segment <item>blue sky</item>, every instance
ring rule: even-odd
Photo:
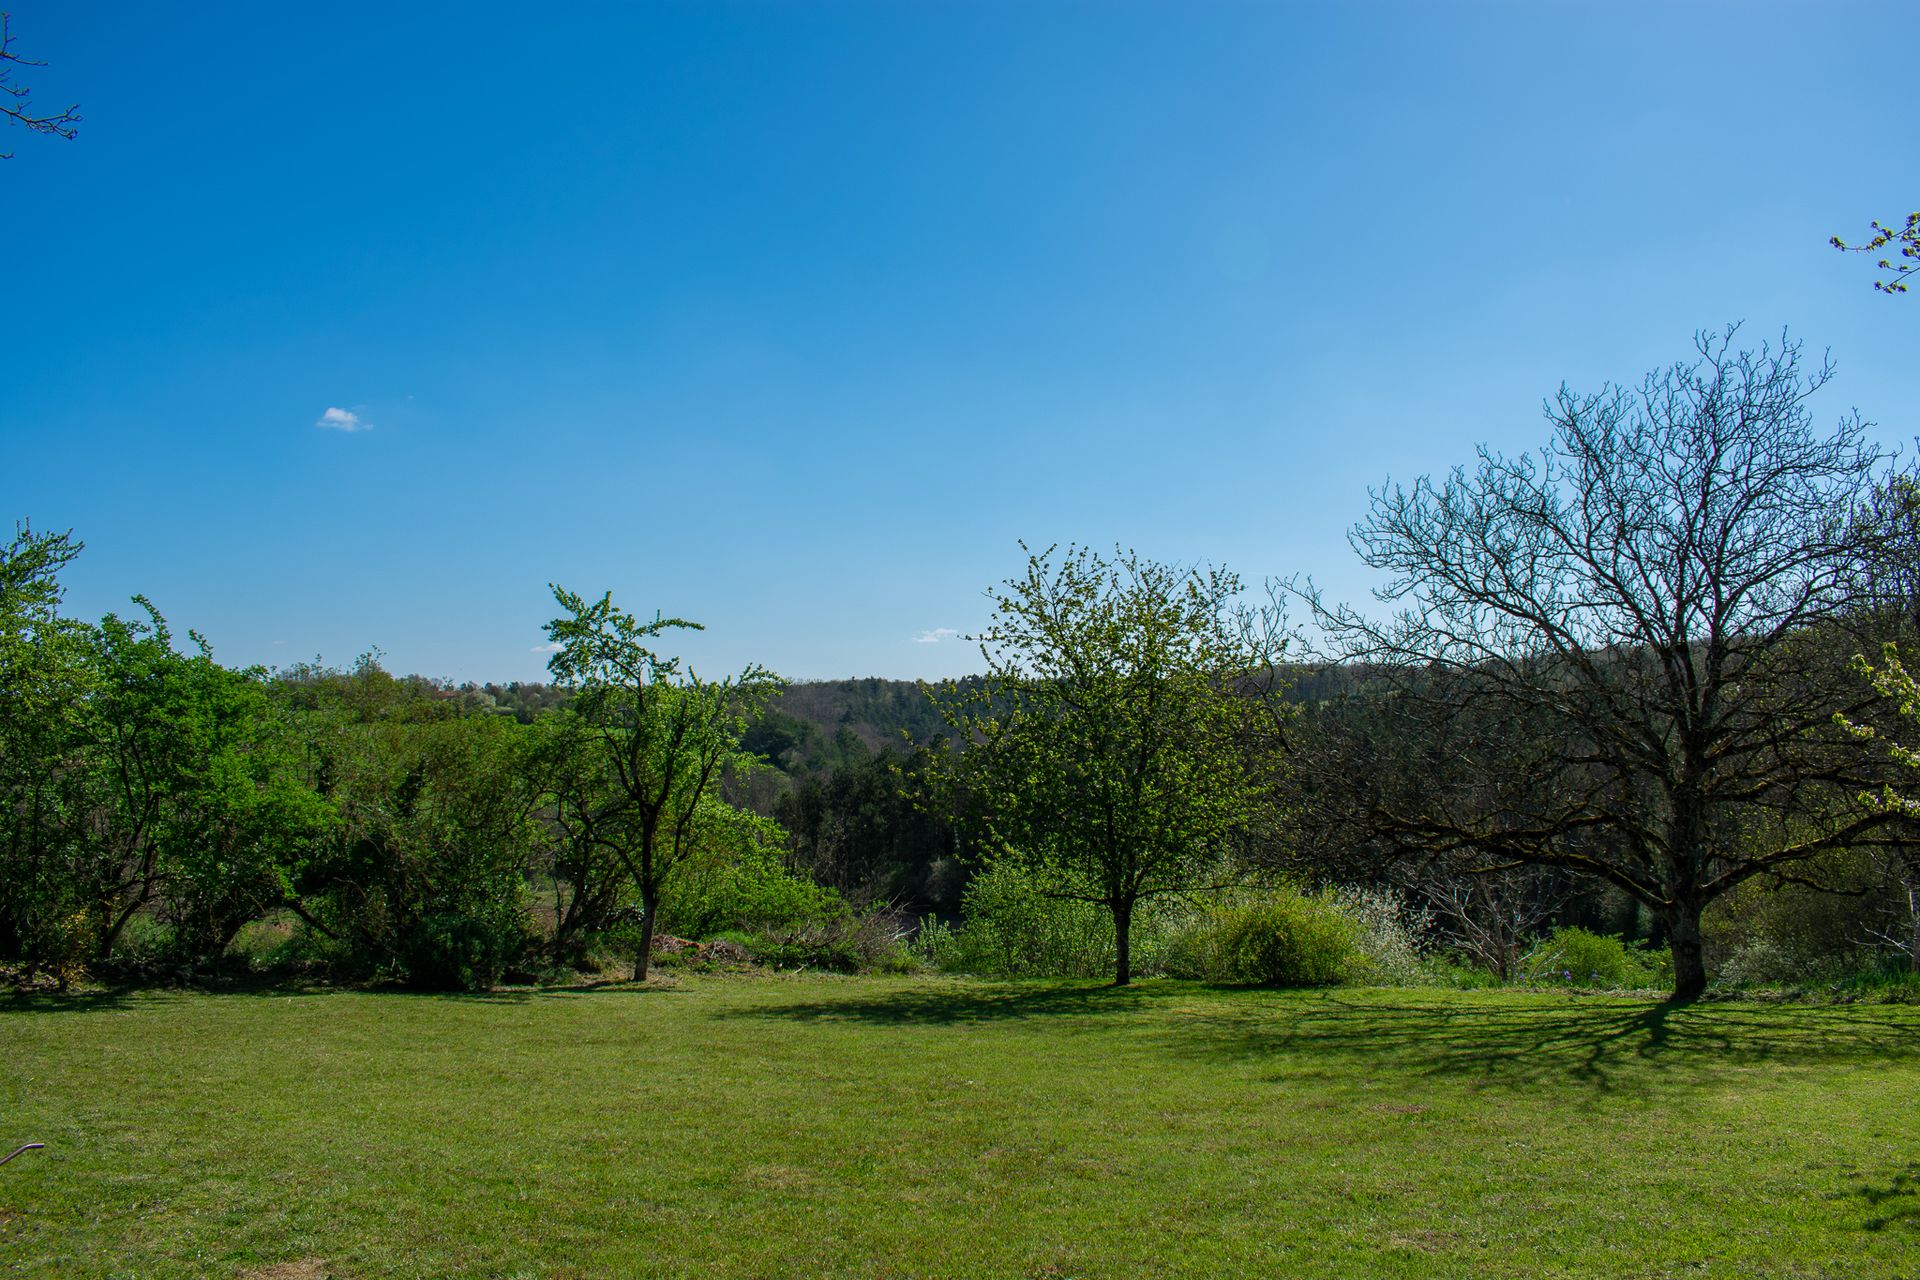
[[[933,676],[970,670],[987,588],[1022,565],[1017,541],[1123,543],[1161,560],[1225,562],[1251,580],[1308,572],[1338,596],[1369,587],[1344,538],[1375,485],[1542,441],[1541,400],[1563,381],[1589,389],[1685,356],[1693,330],[1740,320],[1755,340],[1787,329],[1840,366],[1819,415],[1860,408],[1887,441],[1913,446],[1920,302],[1873,294],[1871,264],[1825,244],[1917,206],[1906,69],[1893,59],[1903,6],[1758,5],[752,4],[149,5],[13,0],[16,48],[52,64],[24,75],[42,106],[82,103],[76,142],[0,133],[6,332],[0,343],[0,515],[78,532],[89,548],[69,574],[69,608],[97,616],[142,591],[230,663],[344,662],[377,645],[392,668],[462,679],[539,678],[548,581],[706,622],[685,651],[712,673],[755,659],[790,677]]]

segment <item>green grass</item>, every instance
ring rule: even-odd
[[[707,978],[659,991],[624,988],[459,998],[363,993],[45,997],[0,1004],[0,1142],[47,1142],[0,1171],[0,1276],[848,1276],[1497,1276],[1920,1277],[1920,1007],[1658,1003],[1650,1000],[1444,991],[1238,992],[1152,981],[1129,990],[916,979]]]

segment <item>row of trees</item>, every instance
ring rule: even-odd
[[[1749,882],[1804,884],[1837,853],[1869,851],[1913,894],[1911,806],[1889,789],[1889,754],[1873,749],[1913,706],[1898,668],[1866,679],[1854,657],[1911,634],[1916,607],[1917,491],[1854,415],[1820,429],[1808,402],[1832,377],[1789,342],[1741,351],[1734,331],[1699,337],[1695,356],[1629,386],[1552,398],[1548,445],[1518,458],[1483,449],[1475,467],[1378,491],[1351,541],[1364,562],[1387,575],[1376,611],[1328,601],[1308,582],[1277,590],[1305,607],[1317,636],[1314,655],[1345,672],[1345,693],[1308,705],[1297,724],[1273,695],[1280,653],[1275,610],[1246,608],[1233,575],[1072,550],[1039,555],[1000,595],[982,647],[990,678],[950,715],[968,745],[952,768],[982,802],[993,846],[1068,896],[1106,905],[1119,940],[1116,982],[1127,982],[1129,917],[1142,896],[1202,889],[1276,858],[1298,872],[1411,885],[1496,956],[1519,946],[1516,900],[1540,902],[1536,926],[1567,896],[1554,875],[1598,879],[1648,909],[1673,955],[1676,994],[1694,996],[1707,984],[1701,921],[1707,906]]]
[[[554,670],[574,692],[569,704],[523,720],[425,681],[390,677],[370,655],[349,672],[303,667],[277,673],[222,668],[196,635],[181,647],[162,615],[143,599],[138,616],[83,623],[61,615],[58,573],[81,549],[70,536],[22,529],[0,553],[0,960],[29,973],[111,969],[126,957],[189,966],[217,960],[247,925],[290,912],[333,968],[436,985],[483,985],[536,953],[566,963],[630,920],[638,926],[641,977],[654,924],[669,915],[670,884],[696,882],[713,863],[778,875],[779,831],[720,798],[721,780],[754,764],[738,747],[741,729],[772,682],[762,671],[712,683],[649,651],[645,642],[677,622],[638,623],[611,604],[557,591]]]
[[[630,923],[638,978],[695,870],[748,864],[802,881],[951,902],[978,856],[1007,860],[1050,895],[1100,905],[1114,921],[1117,982],[1130,980],[1130,925],[1143,900],[1216,889],[1262,871],[1390,884],[1418,898],[1496,969],[1588,886],[1600,884],[1644,909],[1673,955],[1676,991],[1692,996],[1707,982],[1702,913],[1746,885],[1813,885],[1844,864],[1858,893],[1904,888],[1920,959],[1920,892],[1900,741],[1915,701],[1897,650],[1920,615],[1920,490],[1854,415],[1821,429],[1808,404],[1832,376],[1789,342],[1742,351],[1729,330],[1636,386],[1552,398],[1546,447],[1380,491],[1351,539],[1365,563],[1387,575],[1378,611],[1328,601],[1309,583],[1278,584],[1256,605],[1234,573],[1072,547],[1039,551],[995,594],[981,677],[931,691],[946,737],[897,754],[764,712],[779,682],[759,667],[713,682],[659,649],[685,623],[555,589],[552,670],[564,698],[514,696],[520,715],[486,714],[489,700],[389,677],[368,659],[351,672],[226,670],[193,635],[182,649],[156,609],[85,625],[60,614],[58,572],[80,549],[70,537],[22,531],[0,557],[0,960],[56,970],[110,963],[131,928],[159,925],[171,958],[217,958],[248,923],[290,912],[353,967],[434,982],[486,982],[534,948],[563,963]],[[784,788],[751,785],[763,758],[826,754],[836,771]],[[1314,642],[1290,656],[1285,602],[1305,607]]]

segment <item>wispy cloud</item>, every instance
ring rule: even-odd
[[[954,628],[941,627],[922,631],[913,637],[914,643],[927,644],[933,644],[960,637],[962,633]]]
[[[372,424],[363,420],[357,413],[339,407],[328,407],[314,425],[319,428],[353,433],[371,430]]]
[[[559,652],[563,646],[558,642],[550,642],[543,644],[534,646],[530,648],[529,652],[549,654]]]

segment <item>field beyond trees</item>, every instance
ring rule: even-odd
[[[1159,980],[1130,987],[778,976],[445,996],[343,991],[16,997],[0,1007],[0,1139],[47,1143],[0,1171],[0,1275],[175,1277],[983,1276],[1122,1277],[1171,1275],[1913,1277],[1920,1253],[1920,1006],[1790,1005],[1423,990],[1233,991]]]

